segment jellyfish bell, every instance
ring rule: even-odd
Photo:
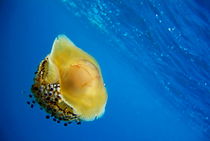
[[[76,121],[90,121],[103,115],[107,99],[107,95],[99,65],[94,58],[77,47],[64,35],[59,35],[55,40],[50,54],[39,64],[38,70],[34,79],[34,83],[32,86],[32,91],[38,103],[49,113],[56,118],[60,120],[69,121],[75,120]]]

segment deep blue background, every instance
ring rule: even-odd
[[[130,140],[147,141],[208,141],[210,132],[210,95],[210,70],[209,63],[210,57],[209,42],[210,32],[209,1],[176,0],[162,1],[155,0],[151,1],[143,0],[135,1],[111,0],[88,1],[76,0],[70,1],[48,0],[0,0],[0,31],[1,53],[0,57],[1,73],[1,95],[0,136],[2,141],[17,141],[67,140],[82,141],[117,140],[126,141]],[[83,122],[81,126],[73,125],[65,127],[45,118],[46,113],[40,110],[37,104],[33,110],[26,104],[37,65],[50,51],[54,38],[59,34],[66,34],[75,44],[95,57],[101,67],[109,96],[105,115],[101,119],[91,122]]]

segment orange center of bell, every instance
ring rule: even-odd
[[[86,86],[91,83],[92,78],[91,74],[85,66],[79,65],[72,65],[69,73],[70,76],[68,77],[70,77],[68,81],[69,81],[69,85],[70,83],[72,87],[76,89],[78,89]]]
[[[93,86],[94,81],[92,80],[96,80],[93,78],[96,78],[97,74],[93,67],[89,67],[90,64],[81,63],[83,64],[78,64],[72,65],[68,68],[69,70],[65,72],[69,72],[68,73],[64,73],[62,77],[63,77],[62,82],[62,88],[70,92],[70,91],[74,90],[76,92],[85,92],[83,91],[87,89],[86,88]]]

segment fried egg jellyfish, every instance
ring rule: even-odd
[[[82,50],[77,47],[64,35],[59,35],[55,40],[50,54],[41,62],[39,66],[34,79],[34,83],[31,89],[34,96],[39,105],[48,113],[55,118],[60,121],[74,121],[78,122],[83,121],[91,121],[102,116],[105,110],[107,99],[107,95],[99,65],[94,58]]]

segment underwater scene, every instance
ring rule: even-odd
[[[206,0],[0,0],[0,31],[1,51],[0,60],[1,70],[1,92],[0,141],[106,141],[210,141],[210,6],[210,1]]]

